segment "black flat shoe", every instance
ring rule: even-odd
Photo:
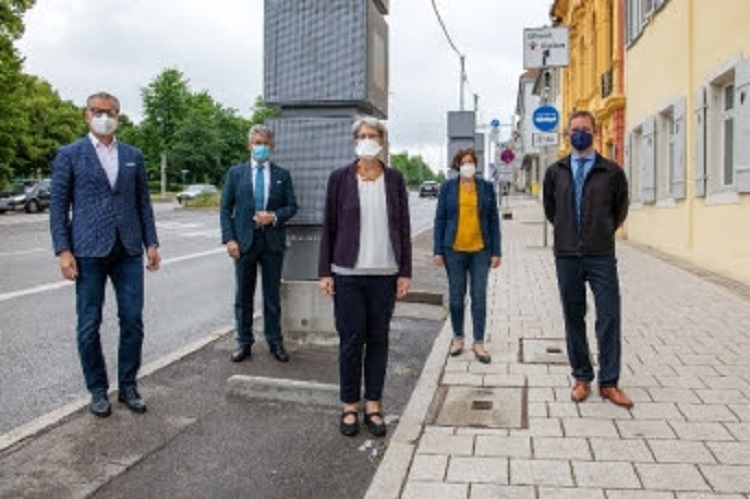
[[[358,411],[342,411],[340,425],[340,432],[344,435],[348,437],[354,437],[359,432]],[[346,423],[345,420],[350,415],[354,415],[354,423]]]
[[[282,344],[272,345],[270,348],[270,352],[274,357],[277,361],[284,363],[289,362],[290,358],[288,354],[285,350]]]
[[[92,400],[89,406],[89,411],[93,414],[98,417],[105,418],[111,415],[111,405],[108,399],[106,394],[97,394],[92,396]]]
[[[129,410],[136,413],[145,413],[147,409],[146,403],[140,395],[135,387],[124,387],[126,388],[121,388],[118,394],[118,401],[126,405]]]
[[[380,437],[385,436],[387,431],[386,425],[382,416],[381,412],[373,412],[369,413],[364,413],[364,421],[369,431],[373,436]],[[377,417],[381,419],[381,423],[376,423],[373,421],[373,417]]]
[[[239,346],[232,354],[231,357],[232,362],[241,362],[247,358],[251,357],[252,349],[252,345]]]

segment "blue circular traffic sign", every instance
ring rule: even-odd
[[[543,132],[549,132],[554,130],[557,126],[559,122],[559,114],[556,108],[550,105],[544,105],[537,108],[533,113],[532,120],[537,129]]]
[[[500,123],[499,119],[492,119],[490,123],[491,127],[494,129],[499,128],[500,124]]]

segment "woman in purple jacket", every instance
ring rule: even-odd
[[[365,389],[364,423],[373,436],[384,436],[386,432],[381,401],[388,356],[388,333],[396,299],[407,295],[411,281],[411,242],[408,195],[403,177],[399,171],[387,167],[378,157],[386,140],[387,131],[383,123],[375,118],[365,117],[356,121],[352,129],[357,160],[332,172],[328,181],[319,256],[319,286],[324,295],[333,297],[335,322],[340,341],[339,365],[340,383],[340,397],[343,407],[339,430],[346,436],[355,436],[359,429],[358,414],[363,370]]]

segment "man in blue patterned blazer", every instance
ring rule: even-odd
[[[238,347],[231,357],[233,362],[240,362],[249,357],[254,340],[253,327],[254,298],[258,265],[262,270],[263,316],[265,338],[272,355],[280,362],[286,362],[290,359],[284,348],[280,322],[281,313],[280,288],[286,240],[285,225],[296,213],[298,208],[290,173],[268,159],[275,143],[273,132],[265,126],[255,125],[248,133],[248,147],[251,153],[251,160],[234,166],[228,171],[222,194],[220,213],[222,241],[226,246],[228,254],[235,262],[236,291],[235,296],[236,339]]]
[[[112,409],[107,397],[109,385],[99,332],[107,278],[112,282],[117,298],[120,335],[118,358],[118,399],[135,413],[146,412],[146,404],[137,391],[136,378],[141,362],[141,353],[144,331],[142,316],[144,301],[143,252],[146,248],[146,268],[152,272],[159,268],[158,242],[143,156],[139,150],[116,140],[114,133],[119,121],[120,105],[117,97],[101,92],[88,97],[84,116],[90,130],[88,135],[60,149],[53,164],[50,212],[50,227],[54,249],[63,278],[75,281],[77,320],[77,343],[85,381],[92,398],[89,410],[100,418],[109,416]]]

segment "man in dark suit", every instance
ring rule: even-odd
[[[85,117],[90,129],[88,135],[60,149],[53,164],[50,212],[50,228],[55,253],[58,257],[62,277],[76,282],[77,343],[85,381],[92,398],[89,411],[100,417],[108,417],[112,409],[107,397],[109,385],[99,332],[107,278],[112,282],[117,298],[120,335],[118,358],[118,399],[135,413],[146,412],[146,404],[136,389],[136,378],[141,362],[141,353],[144,331],[142,316],[144,293],[143,249],[146,248],[146,268],[152,271],[159,269],[158,241],[148,187],[143,155],[139,150],[116,140],[114,133],[119,120],[120,104],[117,98],[101,91],[87,98]]]
[[[249,357],[255,339],[252,329],[255,291],[258,264],[262,270],[264,333],[271,353],[279,362],[286,362],[290,359],[284,348],[280,322],[281,313],[280,298],[280,287],[284,254],[286,247],[285,225],[296,213],[298,208],[291,177],[288,171],[268,160],[274,145],[274,136],[270,128],[257,124],[249,131],[248,138],[251,160],[234,166],[229,170],[223,189],[220,213],[222,240],[230,257],[235,261],[236,290],[235,299],[236,339],[238,347],[231,357],[232,362],[240,362]]]

